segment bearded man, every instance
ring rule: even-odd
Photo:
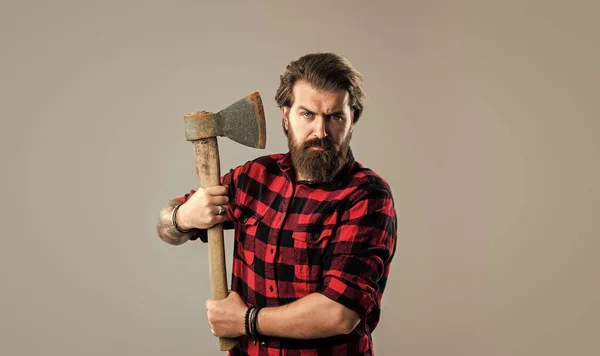
[[[220,223],[235,231],[231,287],[228,297],[222,300],[207,300],[205,304],[212,333],[219,337],[238,338],[239,342],[229,355],[374,355],[372,334],[379,322],[382,299],[396,247],[397,220],[391,188],[383,178],[354,159],[350,145],[353,129],[363,113],[363,77],[344,56],[334,53],[311,53],[289,63],[281,77],[275,100],[281,109],[283,130],[288,140],[289,152],[262,156],[237,167],[221,177],[221,185],[205,189],[199,188],[170,201],[160,210],[157,228],[160,239],[176,246],[190,240],[207,241],[206,229]]]

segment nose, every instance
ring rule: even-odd
[[[314,134],[317,138],[322,139],[327,136],[325,119],[321,116],[318,116],[313,122],[314,126],[313,128],[313,132]]]

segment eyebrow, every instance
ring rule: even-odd
[[[336,111],[324,114],[327,116],[345,116],[344,112],[339,110],[337,111]],[[306,111],[312,113],[314,113],[314,111],[308,109],[303,106],[299,106],[298,110],[303,111],[301,110]]]

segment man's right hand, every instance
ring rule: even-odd
[[[219,223],[223,223],[227,220],[228,204],[229,200],[228,195],[228,187],[219,185],[217,186],[206,188],[199,187],[183,205],[179,209],[176,214],[177,224],[182,230],[189,230],[193,228],[203,229],[207,229]],[[222,215],[218,215],[222,205],[226,212]]]

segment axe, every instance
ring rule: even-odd
[[[220,184],[221,173],[217,137],[223,136],[246,146],[263,149],[266,142],[266,132],[264,112],[261,98],[259,92],[254,92],[216,113],[204,111],[185,114],[184,119],[186,140],[193,143],[196,169],[200,185],[203,189]],[[224,248],[223,223],[214,226],[207,231],[210,282],[213,299],[218,300],[225,299],[228,294]],[[237,339],[219,338],[220,351],[227,351],[233,348],[237,343]]]

